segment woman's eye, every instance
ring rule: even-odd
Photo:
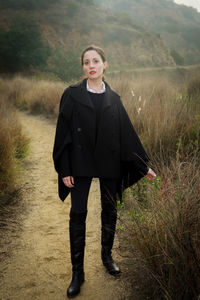
[[[85,65],[89,65],[88,64],[87,60],[86,62],[84,62]]]
[[[96,63],[100,62],[98,60],[94,60],[95,64]]]

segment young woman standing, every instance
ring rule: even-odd
[[[84,80],[68,87],[63,94],[61,99],[54,146],[53,153],[55,168],[58,174],[59,192],[60,199],[64,201],[68,194],[71,193],[71,205],[69,226],[72,269],[72,280],[67,290],[68,297],[72,297],[76,295],[80,292],[80,287],[84,280],[84,257],[87,205],[88,196],[92,178],[96,177],[99,178],[101,195],[101,222],[102,226],[101,235],[101,255],[102,261],[108,272],[112,275],[117,275],[121,272],[119,268],[112,258],[112,248],[114,239],[117,216],[117,202],[116,198],[117,192],[120,196],[124,189],[130,186],[144,176],[150,180],[155,178],[156,174],[146,165],[149,159],[136,133],[118,94],[112,90],[108,84],[104,81],[103,76],[104,72],[107,67],[107,63],[104,51],[100,48],[95,46],[89,46],[83,52],[81,58],[82,67],[86,77]]]

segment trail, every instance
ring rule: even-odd
[[[22,124],[24,133],[31,138],[30,154],[25,163],[25,168],[22,181],[25,186],[23,194],[24,201],[26,208],[26,213],[21,227],[14,240],[9,241],[12,247],[12,251],[0,264],[1,270],[4,270],[1,281],[0,299],[5,300],[12,299],[19,300],[58,300],[67,299],[66,290],[71,279],[71,270],[70,251],[68,227],[69,220],[70,196],[63,202],[59,200],[57,193],[57,175],[54,169],[52,159],[52,150],[55,131],[55,124],[44,117],[28,115],[23,112],[19,112],[19,116]],[[124,286],[126,279],[122,273],[121,278],[115,278],[106,273],[105,269],[102,264],[100,256],[100,200],[99,183],[96,178],[92,183],[89,196],[88,207],[85,261],[85,274],[86,280],[81,289],[81,293],[75,298],[79,300],[95,300],[128,299],[128,291],[126,291]],[[117,253],[118,242],[116,236],[113,254],[117,261],[122,263],[122,259]]]

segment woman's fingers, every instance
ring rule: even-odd
[[[69,176],[62,178],[63,182],[66,186],[70,188],[74,187],[74,178],[72,176]]]
[[[145,177],[150,180],[152,180],[156,178],[156,174],[155,173],[152,169],[149,169],[149,170]]]

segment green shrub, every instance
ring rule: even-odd
[[[1,0],[0,3],[0,7],[4,9],[10,9],[17,10],[34,10],[40,8],[45,8],[49,6],[51,4],[57,2],[57,0],[20,0],[17,1],[13,0]]]
[[[177,51],[173,50],[172,49],[170,53],[174,60],[177,65],[184,65],[184,59]]]
[[[67,12],[70,17],[72,17],[77,14],[77,13],[79,9],[79,7],[77,3],[73,1],[68,1]]]
[[[48,70],[53,73],[64,81],[70,81],[79,79],[82,74],[82,72],[80,64],[79,54],[74,51],[75,50],[69,50],[66,54],[61,48],[57,47],[52,56],[50,57],[49,62],[50,66]]]
[[[47,59],[50,54],[50,48],[43,43],[40,31],[38,24],[34,21],[27,17],[21,17],[15,19],[9,29],[9,31],[4,30],[6,29],[1,28],[0,33],[0,40],[1,46],[0,53],[1,71],[15,71],[24,71],[29,70],[30,67],[43,67],[46,65]]]

